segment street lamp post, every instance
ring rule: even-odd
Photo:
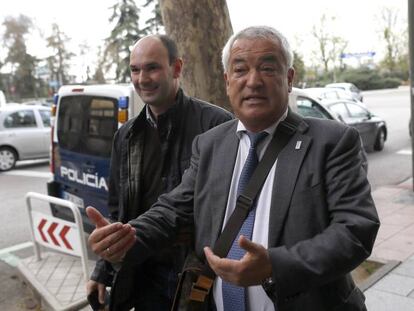
[[[413,117],[414,113],[414,28],[414,4],[412,0],[408,0],[408,21],[409,41],[410,75],[410,88],[411,110],[411,120],[410,124],[411,128],[411,139],[412,151],[414,148],[414,121]],[[414,152],[412,152],[412,172],[414,177]],[[413,184],[413,191],[414,189],[414,182]]]

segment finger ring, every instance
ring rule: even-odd
[[[106,251],[109,256],[110,253],[110,249],[108,248],[110,247],[106,248]]]

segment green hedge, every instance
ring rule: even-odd
[[[398,74],[393,75],[392,73],[381,73],[377,70],[366,68],[362,68],[360,69],[356,69],[348,70],[344,71],[341,75],[341,80],[352,83],[362,90],[384,89],[387,88],[395,88],[401,85],[401,79]]]

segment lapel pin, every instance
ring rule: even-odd
[[[300,149],[302,141],[297,141],[296,144],[295,149],[298,150]]]

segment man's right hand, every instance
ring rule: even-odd
[[[135,229],[128,224],[116,223],[110,224],[99,211],[92,207],[87,207],[86,212],[87,216],[96,227],[89,237],[88,242],[93,252],[102,258],[110,262],[115,263],[122,261],[126,253],[134,244],[136,240],[135,233]]]
[[[99,292],[98,293],[98,299],[100,304],[103,305],[105,304],[106,292],[106,287],[104,284],[91,280],[89,280],[86,285],[87,295],[88,296],[95,291]],[[105,310],[105,306],[104,308],[100,309],[101,311]]]

